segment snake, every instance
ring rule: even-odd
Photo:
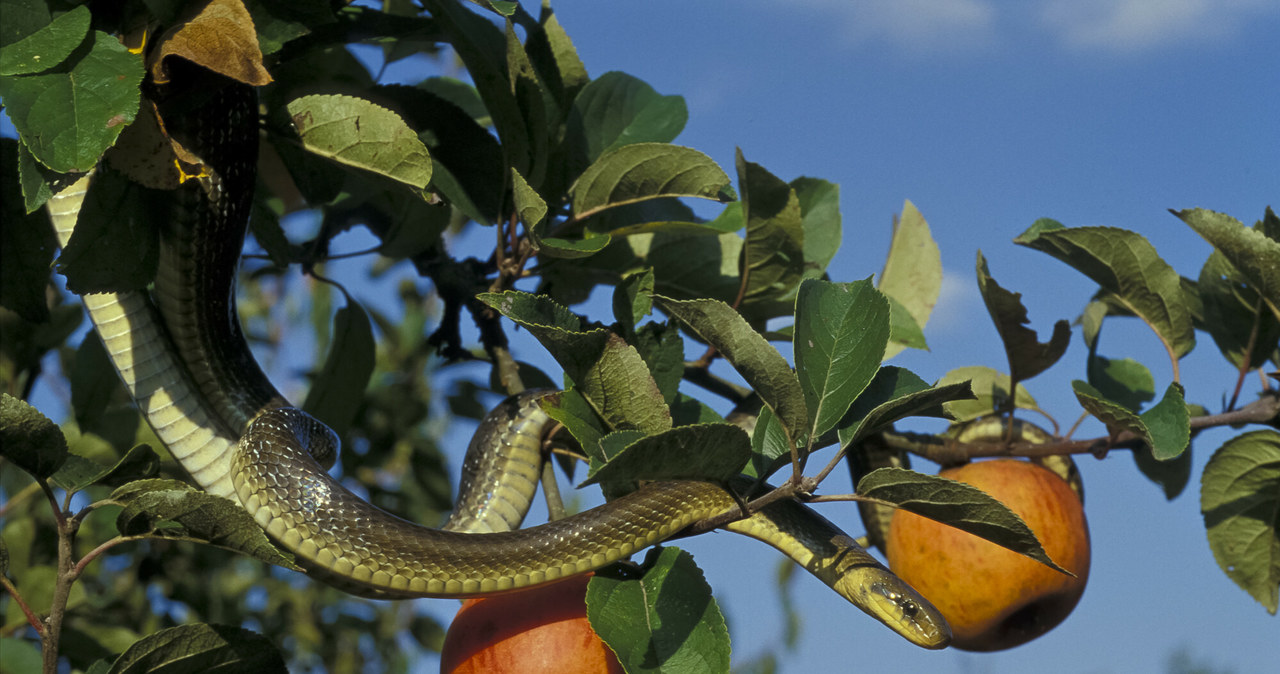
[[[327,472],[338,450],[335,433],[282,397],[255,361],[239,326],[235,305],[235,279],[253,197],[260,130],[256,90],[229,79],[211,75],[217,83],[186,87],[182,105],[162,113],[167,131],[200,156],[205,168],[196,185],[180,187],[160,228],[161,253],[151,289],[85,294],[80,297],[125,387],[156,434],[195,483],[209,493],[236,501],[279,547],[289,552],[308,575],[353,594],[388,599],[479,596],[503,593],[596,570],[677,535],[693,523],[738,509],[740,497],[725,485],[695,480],[656,481],[590,510],[528,528],[518,528],[535,488],[543,432],[552,422],[534,394],[507,399],[482,422],[467,457],[461,506],[447,525],[437,529],[410,522],[369,504]],[[950,628],[936,608],[829,521],[795,499],[782,499],[722,527],[771,544],[865,612],[917,646],[942,649],[950,642]],[[46,205],[61,246],[70,242],[94,174],[90,172],[55,194]]]

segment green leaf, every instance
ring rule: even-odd
[[[127,179],[118,172],[103,166],[97,171],[80,212],[77,226],[57,261],[57,269],[66,276],[68,289],[74,293],[113,292],[144,289],[154,280],[159,258],[159,236],[157,224],[170,216],[165,207],[172,203],[172,195],[164,191],[145,188]]]
[[[1204,325],[1225,358],[1238,369],[1243,365],[1248,369],[1260,368],[1271,355],[1280,339],[1280,322],[1275,313],[1265,307],[1257,289],[1227,258],[1221,251],[1214,250],[1201,269],[1197,284],[1204,308]]]
[[[539,403],[550,417],[565,427],[584,450],[589,452],[600,445],[601,438],[608,432],[602,425],[597,414],[583,395],[574,388],[560,393],[544,396]]]
[[[1101,392],[1084,381],[1074,379],[1072,386],[1078,400],[1085,409],[1112,430],[1128,430],[1141,438],[1151,448],[1154,459],[1163,461],[1177,457],[1190,445],[1189,413],[1182,395],[1182,387],[1175,382],[1170,384],[1160,402],[1140,416],[1123,405],[1107,399]]]
[[[144,73],[141,56],[132,53],[115,38],[101,31],[93,31],[89,50],[78,50],[79,55],[52,73],[0,78],[0,95],[4,100],[6,113],[18,131],[24,144],[41,164],[59,173],[84,172],[91,169],[124,128],[135,120],[139,108],[140,86]]]
[[[789,435],[797,444],[801,444],[809,426],[803,388],[785,358],[748,324],[743,317],[726,304],[717,300],[676,300],[655,294],[654,299],[662,310],[681,321],[692,331],[722,354],[781,420]]]
[[[872,382],[853,404],[845,418],[841,422],[838,434],[842,447],[856,443],[897,420],[909,416],[944,416],[943,407],[950,402],[974,398],[970,382],[962,381],[930,387],[914,373],[903,368],[885,366],[880,368]]]
[[[646,269],[640,273],[633,274],[624,278],[616,287],[612,299],[612,309],[615,320],[630,332],[634,332],[636,325],[653,310],[654,275],[652,269]]]
[[[902,509],[962,530],[1020,554],[1024,555],[1064,573],[1071,574],[1050,559],[1035,535],[1020,517],[1000,502],[981,490],[957,481],[898,468],[881,468],[873,471],[860,480],[856,490],[858,494],[892,503]]]
[[[50,264],[57,247],[57,241],[45,213],[28,214],[24,209],[24,200],[17,181],[20,144],[13,138],[0,139],[0,185],[0,218],[4,223],[0,230],[0,265],[5,271],[0,277],[0,305],[13,311],[23,318],[34,323],[48,323],[49,311],[46,296]]]
[[[730,645],[727,627],[709,586],[689,554],[674,547],[651,550],[646,563],[647,570],[640,576],[624,567],[613,567],[597,573],[589,582],[587,596],[587,617],[592,627],[617,655],[629,674],[649,672],[727,672],[730,664]]]
[[[658,434],[643,437],[626,445],[622,451],[614,455],[604,465],[593,468],[584,484],[628,481],[697,479],[723,481],[738,474],[751,455],[750,439],[745,431],[733,424],[719,423],[677,427]]]
[[[800,202],[795,190],[761,166],[746,161],[740,149],[735,153],[746,231],[740,273],[747,280],[741,308],[743,314],[753,319],[767,318],[791,312],[790,303],[781,301],[791,295],[804,276],[805,269],[804,248],[804,232]]]
[[[117,658],[111,667],[110,674],[141,674],[159,672],[196,671],[220,674],[237,672],[274,673],[287,674],[288,669],[281,654],[270,640],[263,636],[237,626],[196,623],[164,629],[145,637],[137,642]]]
[[[1087,362],[1088,382],[1107,399],[1118,403],[1134,412],[1140,411],[1143,405],[1155,398],[1154,380],[1149,370],[1143,364],[1128,358],[1114,360],[1091,354]]]
[[[423,4],[448,37],[448,41],[466,67],[501,142],[504,166],[515,168],[532,179],[536,178],[530,170],[532,163],[532,148],[528,128],[514,92],[514,85],[509,74],[507,54],[509,48],[506,35],[491,22],[455,2],[431,0]]]
[[[98,428],[109,404],[121,386],[119,377],[96,331],[89,331],[78,348],[70,371],[71,401],[77,426],[84,432]]]
[[[1011,377],[1018,381],[1025,381],[1041,373],[1059,360],[1068,348],[1071,333],[1069,321],[1060,320],[1055,323],[1053,333],[1048,343],[1039,343],[1037,332],[1027,327],[1029,323],[1026,309],[1021,300],[1021,294],[1008,291],[999,285],[990,274],[985,258],[979,250],[977,257],[977,273],[978,285],[985,304],[1003,343],[1010,367]]]
[[[947,373],[937,382],[938,386],[967,381],[972,381],[972,392],[975,397],[971,400],[961,400],[944,403],[943,408],[957,422],[969,421],[1007,408],[1010,395],[1011,383],[1009,376],[983,366],[969,366],[955,369]],[[1021,384],[1018,384],[1014,401],[1016,408],[1032,410],[1040,409],[1035,401]]]
[[[1232,580],[1275,616],[1280,600],[1280,434],[1273,430],[1261,430],[1244,434],[1230,440],[1217,450],[1206,465],[1201,481],[1201,507],[1211,549],[1220,567]]]
[[[753,477],[767,477],[789,463],[791,456],[791,446],[786,429],[767,405],[760,410],[751,436],[752,450],[752,461],[744,472]]]
[[[684,373],[684,341],[678,329],[672,325],[656,323],[648,323],[640,328],[633,337],[633,345],[645,363],[664,399],[669,404],[673,403],[678,395],[678,388]]]
[[[292,562],[292,557],[276,548],[249,514],[236,502],[200,491],[185,483],[172,480],[150,479],[131,482],[116,489],[110,498],[126,505],[117,516],[116,524],[120,534],[127,536],[149,534],[208,543],[247,555],[264,562],[293,570],[302,570]],[[182,529],[161,528],[165,522],[177,523]]]
[[[68,460],[58,472],[51,476],[50,480],[65,490],[70,494],[78,492],[94,484],[118,484],[124,481],[148,478],[158,472],[160,465],[160,458],[149,445],[139,444],[132,448],[112,466],[106,466],[73,454],[68,456]]]
[[[547,205],[538,193],[533,189],[519,172],[513,168],[511,172],[513,184],[513,197],[517,213],[521,221],[530,232],[538,231],[537,226],[543,222],[547,211]]]
[[[644,361],[636,349],[617,336],[602,328],[584,329],[582,321],[566,309],[545,297],[516,292],[479,294],[478,298],[530,331],[556,359],[579,390],[613,429],[640,429],[649,435],[671,428],[670,412]]]
[[[570,38],[558,20],[555,13],[544,6],[537,31],[525,26],[529,33],[526,48],[530,58],[537,67],[543,81],[563,109],[591,80]]]
[[[606,153],[625,145],[637,143],[670,143],[680,134],[687,120],[688,113],[683,96],[661,96],[648,83],[625,73],[614,71],[604,74],[584,86],[573,102],[567,123],[569,151],[578,171]]]
[[[345,95],[308,95],[289,101],[287,108],[292,122],[307,149],[337,162],[378,174],[419,189],[425,189],[430,181],[432,170],[431,158],[426,147],[399,115],[367,100]]]
[[[1280,319],[1280,242],[1268,237],[1262,230],[1249,228],[1227,215],[1202,209],[1171,211],[1216,248],[1239,272],[1270,306],[1275,317]]]
[[[1149,434],[1153,457],[1158,460],[1165,461],[1175,458],[1189,447],[1190,439],[1189,413],[1183,394],[1183,387],[1176,382],[1170,384],[1159,402],[1140,416]]]
[[[885,355],[885,359],[891,358],[905,347],[924,348],[923,331],[940,294],[942,279],[942,267],[939,249],[924,218],[911,201],[907,200],[904,204],[901,217],[895,221],[889,253],[876,287],[893,301],[899,303],[911,317],[915,330],[902,330],[907,327],[906,320],[894,318],[895,329]],[[907,341],[920,333],[919,342]]]
[[[1191,447],[1171,460],[1163,461],[1155,459],[1150,446],[1142,446],[1131,451],[1136,466],[1143,475],[1160,488],[1167,501],[1172,501],[1180,495],[1189,483],[1193,464]]]
[[[839,249],[842,237],[842,217],[839,209],[840,197],[839,185],[823,179],[802,176],[791,181],[790,186],[798,198],[801,211],[803,235],[804,278],[822,278],[829,264]]]
[[[874,288],[869,279],[851,283],[834,283],[812,280],[802,282],[796,304],[796,323],[793,343],[798,375],[804,394],[810,422],[809,437],[816,438],[836,426],[854,400],[866,387],[878,371],[889,335],[890,306],[884,296]]]
[[[67,445],[61,430],[48,418],[24,401],[4,393],[0,393],[0,455],[12,462],[38,479],[47,478],[55,473],[67,459]]]
[[[924,350],[929,350],[921,327],[911,315],[908,309],[896,299],[886,295],[890,305],[890,332],[889,343],[886,348],[885,361],[905,348],[914,348]]]
[[[732,198],[729,178],[717,164],[704,154],[693,149],[661,143],[640,143],[620,147],[605,154],[583,172],[571,190],[574,218],[581,219],[603,209],[663,197],[692,197],[726,201]]]
[[[1068,229],[1051,220],[1042,219],[1013,241],[1017,243],[1045,252],[1078,270],[1114,296],[1122,305],[1149,325],[1156,333],[1172,357],[1180,358],[1190,352],[1195,344],[1191,312],[1183,293],[1181,278],[1158,254],[1144,237],[1131,231],[1109,227],[1081,227]]]
[[[533,65],[511,20],[507,20],[505,28],[506,75],[510,82],[511,90],[524,125],[525,136],[529,144],[528,162],[519,157],[511,166],[520,171],[535,185],[541,188],[546,178],[546,169],[550,156],[549,141],[551,121],[559,115],[557,106]]]
[[[45,27],[19,41],[4,46],[0,51],[0,76],[32,74],[47,70],[61,63],[82,43],[89,32],[91,17],[88,7],[80,6],[56,17]]]
[[[5,671],[20,672],[34,672],[41,671],[43,665],[41,649],[39,642],[27,639],[22,639],[10,637],[0,637],[0,650],[5,656]]]
[[[344,437],[358,414],[376,363],[376,347],[369,318],[363,307],[347,294],[346,305],[335,313],[333,327],[334,338],[322,369],[315,377],[302,408],[327,426],[339,437]]]

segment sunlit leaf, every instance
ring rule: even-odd
[[[662,197],[691,197],[727,201],[732,198],[729,178],[715,162],[699,151],[684,147],[659,143],[638,143],[619,147],[603,155],[583,172],[571,190],[575,218],[583,218],[601,209]]]
[[[810,437],[817,437],[834,427],[879,369],[889,335],[889,303],[867,280],[850,283],[834,283],[806,279],[801,285],[796,304],[796,325],[793,343],[798,375],[802,387],[811,424]]]
[[[431,179],[432,165],[427,148],[397,114],[367,100],[345,95],[310,95],[294,99],[286,107],[306,149],[341,163],[375,173],[420,189],[425,189]]]
[[[1156,460],[1168,460],[1176,457],[1186,449],[1190,440],[1189,414],[1182,393],[1182,387],[1176,383],[1170,384],[1160,402],[1140,415],[1121,404],[1107,399],[1100,391],[1081,380],[1076,380],[1071,383],[1077,399],[1086,410],[1105,424],[1112,431],[1127,430],[1141,438],[1151,449]]]
[[[115,37],[95,30],[90,37],[90,48],[74,54],[68,66],[43,74],[0,78],[0,95],[4,100],[5,112],[20,134],[23,143],[43,165],[59,173],[82,172],[91,169],[124,128],[135,119],[139,108],[140,92],[139,85],[144,74],[141,57],[128,51]]]
[[[878,289],[905,309],[915,327],[914,331],[904,329],[909,325],[904,319],[895,319],[895,331],[886,352],[885,359],[891,358],[905,347],[924,348],[923,329],[927,323],[941,291],[942,267],[939,249],[923,216],[911,201],[906,200],[901,215],[895,222],[889,253],[877,284]],[[914,337],[919,332],[918,342]]]
[[[1213,245],[1239,272],[1269,304],[1275,317],[1280,319],[1280,242],[1269,237],[1261,230],[1246,227],[1237,220],[1227,215],[1203,209],[1192,209],[1172,212]]]
[[[1218,564],[1231,579],[1274,615],[1280,603],[1280,434],[1273,430],[1262,430],[1244,434],[1230,440],[1217,450],[1206,465],[1201,482],[1201,507],[1211,549]]]
[[[677,137],[687,121],[688,112],[682,96],[661,96],[650,85],[628,74],[614,71],[603,74],[584,86],[573,102],[568,121],[572,152],[576,153],[575,160],[581,162],[579,168],[584,167],[609,151],[624,145],[636,143],[669,143]]]
[[[793,441],[803,438],[809,426],[803,390],[799,381],[784,357],[758,333],[750,327],[742,316],[727,305],[716,300],[675,300],[655,294],[654,298],[660,308],[685,324],[695,333],[717,349],[728,360],[780,419]]]
[[[670,412],[646,364],[636,349],[617,336],[602,328],[585,328],[580,320],[565,308],[545,297],[515,292],[481,294],[477,297],[529,330],[556,359],[580,391],[614,429],[638,429],[648,433],[657,433],[671,428]]]
[[[0,51],[0,76],[10,76],[37,73],[51,68],[59,64],[81,45],[88,34],[92,16],[87,6],[79,6],[55,17],[48,25],[16,42],[4,46]]]
[[[972,392],[975,397],[971,400],[960,400],[944,403],[943,408],[958,422],[966,421],[1007,409],[1009,403],[1011,384],[1009,376],[984,366],[969,366],[952,370],[939,379],[936,385],[940,386],[961,382],[968,380],[972,382]],[[1014,401],[1015,407],[1023,409],[1039,410],[1039,406],[1022,385],[1018,384]]]
[[[649,672],[728,672],[730,651],[727,627],[709,586],[689,554],[677,548],[668,547],[651,551],[643,575],[616,567],[597,573],[589,582],[587,596],[587,616],[592,627],[613,650],[630,674]]]
[[[1131,231],[1110,227],[1088,227],[1066,228],[1051,219],[1041,219],[1013,241],[1017,243],[1045,252],[1075,268],[1109,292],[1129,310],[1151,326],[1172,356],[1180,358],[1190,352],[1195,344],[1191,312],[1182,289],[1181,278],[1160,256],[1144,237]]]

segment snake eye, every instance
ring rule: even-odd
[[[911,598],[891,588],[886,584],[879,582],[871,584],[871,590],[893,602],[901,611],[906,618],[914,618],[920,613],[921,609],[920,605]]]

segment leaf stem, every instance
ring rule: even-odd
[[[16,588],[12,583],[7,576],[0,575],[0,584],[9,594],[22,611],[28,622],[36,631],[38,636],[42,639],[45,637],[45,630],[43,622],[34,613]]]
[[[1239,368],[1237,380],[1227,410],[1234,409],[1243,386],[1244,381],[1250,368],[1250,363],[1259,332],[1262,315],[1263,302],[1261,295],[1255,304],[1255,316]]]

